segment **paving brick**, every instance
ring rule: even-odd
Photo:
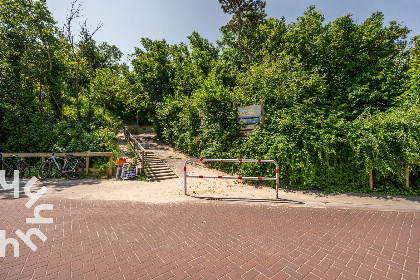
[[[53,203],[54,211],[48,214],[54,218],[54,225],[40,225],[39,229],[49,238],[44,244],[33,238],[38,250],[34,252],[22,244],[20,259],[9,256],[0,259],[0,275],[9,275],[8,279],[96,279],[110,279],[115,278],[138,279],[150,278],[163,279],[237,279],[242,278],[263,279],[376,279],[419,279],[420,210],[391,210],[330,208],[290,207],[286,205],[251,205],[243,203],[209,202],[156,204],[122,201],[92,201],[43,198],[44,203]],[[0,204],[0,214],[6,211],[17,213],[13,218],[1,220],[0,227],[8,233],[20,229],[26,232],[25,221],[24,200],[15,200],[11,203]],[[8,247],[7,254],[13,251]]]
[[[253,279],[257,277],[260,273],[259,271],[258,271],[254,268],[250,270],[249,271],[242,275],[242,277],[244,280]]]
[[[301,274],[305,277],[313,270],[313,267],[312,267],[308,265],[304,264],[296,271]]]
[[[69,268],[67,268],[58,272],[58,279],[70,279],[71,277],[71,269]]]
[[[341,274],[342,270],[338,268],[333,265],[333,266],[330,267],[327,272],[328,275],[334,278],[339,278],[337,277]],[[370,279],[368,278],[367,278],[365,279]]]
[[[43,266],[38,268],[34,271],[33,278],[34,279],[38,279],[43,277],[46,276],[46,271],[47,267],[45,266]]]
[[[357,272],[356,275],[357,276],[363,279],[369,279],[372,273],[372,272],[367,269],[363,268],[365,267],[360,267]]]

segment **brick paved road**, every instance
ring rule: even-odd
[[[54,223],[37,226],[49,239],[43,244],[35,235],[32,239],[39,248],[34,253],[21,241],[20,258],[13,258],[12,247],[7,245],[6,258],[0,258],[0,279],[163,279],[375,279],[419,279],[420,211],[391,211],[360,209],[294,207],[290,205],[256,204],[199,201],[192,203],[170,204],[151,204],[128,202],[44,199],[42,203],[54,203],[54,210],[41,212],[42,216],[54,217]],[[0,230],[6,230],[7,237],[17,238],[15,232],[18,228],[25,232],[31,227],[25,224],[25,219],[33,214],[23,205],[28,199],[4,200],[0,201]]]

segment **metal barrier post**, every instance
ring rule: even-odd
[[[184,195],[187,195],[187,174],[186,170],[187,170],[186,166],[189,160],[186,160],[184,164]]]
[[[255,180],[258,180],[276,181],[276,199],[278,199],[279,177],[279,166],[277,162],[273,160],[249,159],[201,159],[193,158],[191,159],[187,159],[184,164],[184,194],[187,195],[187,177],[200,178],[208,178],[231,179]],[[248,162],[267,163],[271,163],[275,164],[276,168],[276,178],[264,177],[253,177],[231,176],[219,176],[197,175],[187,175],[187,163],[191,161],[212,162]]]

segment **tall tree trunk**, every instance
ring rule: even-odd
[[[241,44],[241,38],[242,24],[243,26],[242,19],[242,15],[241,11],[238,15],[238,33],[237,42],[239,47],[247,52],[248,56],[248,60],[250,65],[252,64],[252,54],[250,50]]]
[[[76,77],[76,104],[78,120],[80,121],[81,119],[80,109],[79,102],[79,92],[78,77],[80,65],[80,59],[77,59]]]
[[[88,108],[87,117],[87,121],[89,124],[91,117],[91,104],[90,100],[91,96],[91,85],[93,78],[93,66],[91,61],[89,62],[90,68],[90,82],[88,88]]]

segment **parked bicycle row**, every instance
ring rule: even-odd
[[[76,179],[80,178],[83,174],[85,168],[83,163],[80,159],[73,157],[73,154],[65,154],[65,158],[57,157],[53,152],[51,156],[46,159],[41,163],[39,167],[36,175],[38,179],[43,180],[49,177],[53,171],[57,171],[59,175],[67,177],[69,179]],[[19,171],[19,177],[23,177],[28,178],[31,176],[31,171],[30,167],[27,162],[23,159],[19,159],[19,155],[10,155],[10,158],[7,163],[5,159],[0,152],[0,165],[1,169],[5,170],[6,177],[13,177],[15,170]]]

